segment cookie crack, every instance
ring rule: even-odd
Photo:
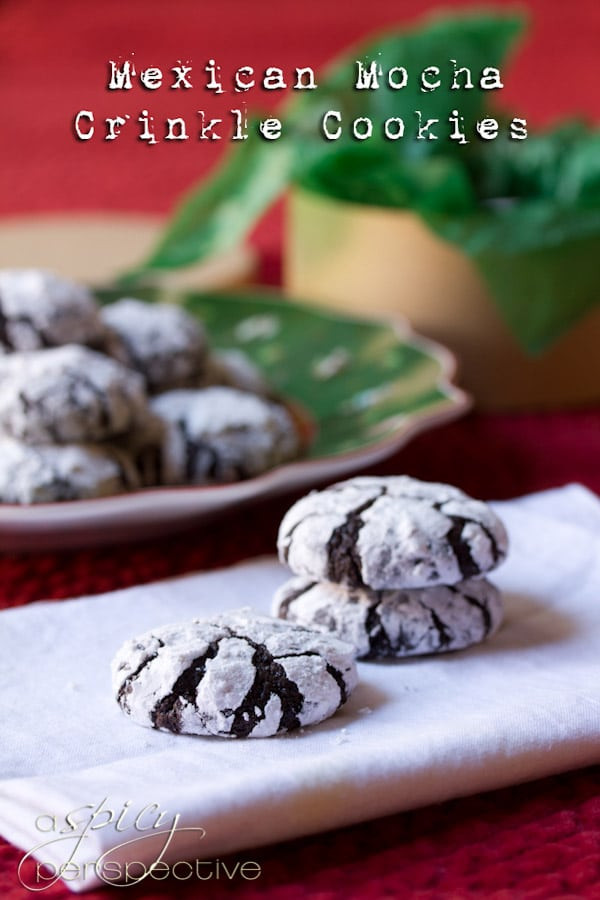
[[[117,472],[120,482],[120,486],[126,490],[130,490],[137,487],[135,476],[127,462],[127,456],[117,447],[108,447],[107,454],[117,468]],[[134,459],[134,466],[137,464]]]
[[[265,717],[265,709],[273,693],[280,698],[281,705],[281,713],[278,730],[291,730],[300,726],[299,716],[304,703],[304,697],[295,683],[287,677],[284,667],[272,656],[264,645],[256,645],[251,663],[255,668],[255,675],[253,683],[242,702],[234,712],[230,733],[236,737],[247,737]]]
[[[447,501],[433,503],[433,508],[451,520],[453,526],[447,534],[447,538],[456,557],[464,580],[465,579],[481,574],[481,569],[473,559],[467,544],[460,539],[464,526],[468,524],[476,524],[487,537],[490,543],[494,565],[498,564],[503,557],[497,540],[491,529],[479,520],[446,513],[443,508]]]
[[[39,463],[43,467],[47,466],[50,471],[51,481],[49,485],[57,499],[68,500],[73,499],[77,499],[76,493],[71,483],[61,475],[59,469],[54,465],[49,464],[37,447],[30,447],[31,454]]]
[[[99,406],[100,421],[99,423],[105,430],[111,426],[111,415],[105,392],[96,385],[93,380],[80,371],[70,371],[67,376],[71,379],[70,386],[70,391],[74,391],[77,386],[77,382],[80,381],[81,385],[87,388],[93,396],[97,399]],[[78,405],[73,395],[75,407]]]
[[[314,588],[317,582],[313,581],[300,588],[293,590],[282,599],[279,604],[278,617],[281,618],[286,618],[291,605],[299,598]]]
[[[118,691],[116,699],[119,704],[124,710],[129,711],[129,707],[126,700],[126,695],[132,692],[133,686],[133,682],[138,678],[140,674],[158,655],[160,649],[164,647],[164,643],[161,638],[156,638],[158,645],[157,650],[145,657],[136,669],[125,678]]]
[[[288,652],[272,657],[275,660],[289,659],[307,657],[315,656],[320,657],[319,651],[315,651],[305,650],[307,651],[292,652]]]
[[[494,564],[498,564],[504,555],[501,551],[496,538],[490,529],[479,521],[479,526],[488,538],[490,542]]]
[[[186,479],[193,482],[200,475],[214,480],[218,477],[219,461],[218,455],[213,447],[209,444],[203,441],[195,441],[190,438],[186,430],[183,422],[179,422],[184,439],[185,447],[185,467]],[[202,456],[208,458],[200,467],[201,472],[198,472],[198,463]]]
[[[466,525],[473,524],[473,521],[461,516],[444,514],[453,523],[446,535],[446,539],[456,559],[459,570],[462,576],[462,580],[466,580],[481,573],[480,567],[473,558],[468,544],[461,536]]]
[[[369,607],[365,622],[365,627],[369,643],[369,657],[386,656],[391,654],[394,649],[381,619],[379,608],[379,604],[375,603]]]
[[[39,418],[39,422],[52,442],[57,444],[62,443],[62,435],[57,421],[53,421],[52,417],[48,415],[48,409],[44,397],[38,398],[29,398],[24,390],[18,391],[18,399],[27,420],[33,418],[34,422],[36,413]],[[26,426],[23,431],[19,436],[27,440],[31,435],[31,429]],[[31,413],[35,413],[33,417],[31,417]]]
[[[340,705],[343,705],[346,701],[348,696],[346,686],[342,672],[331,664],[327,662],[326,666],[326,670],[328,673],[336,682],[340,691]]]
[[[484,630],[484,636],[487,636],[490,632],[492,628],[492,618],[488,606],[483,602],[472,596],[465,594],[461,594],[465,601],[472,606],[476,607],[480,612],[482,617]]]
[[[327,580],[336,583],[345,583],[354,588],[365,586],[362,577],[362,562],[358,551],[357,544],[360,532],[365,523],[361,516],[388,492],[386,486],[381,486],[377,494],[346,514],[345,521],[334,529],[327,543],[326,552],[328,561]]]
[[[300,725],[299,716],[304,703],[304,696],[296,685],[286,674],[284,668],[268,650],[264,644],[260,644],[243,635],[231,631],[230,636],[244,641],[254,649],[252,664],[255,668],[255,675],[253,683],[240,705],[232,712],[233,718],[230,732],[236,737],[247,737],[265,717],[265,708],[272,694],[279,697],[282,710],[277,731],[296,729]],[[294,655],[299,656],[320,655],[314,651],[305,651]],[[278,658],[285,658],[295,654],[287,653]]]
[[[422,600],[418,600],[419,605],[428,612],[431,618],[432,625],[438,635],[438,645],[439,649],[443,649],[449,646],[451,643],[452,636],[448,629],[436,612]]]
[[[16,325],[23,325],[29,328],[37,341],[39,346],[43,348],[51,348],[53,344],[46,335],[43,328],[28,315],[22,314],[11,316],[6,314],[1,305],[0,299],[0,343],[4,345],[9,351],[16,351],[14,340],[9,330]]]
[[[286,542],[282,549],[283,562],[287,564],[289,560],[289,555],[291,550],[292,538],[296,529],[306,521],[311,518],[320,517],[321,513],[319,512],[313,512],[305,515],[289,529],[284,538]]]
[[[151,713],[151,720],[154,728],[167,730],[177,733],[181,733],[181,715],[185,702],[196,708],[196,701],[197,689],[206,672],[206,662],[217,655],[220,642],[230,635],[225,635],[209,644],[205,652],[194,659],[178,677],[174,683],[171,692],[157,702]]]
[[[14,345],[13,340],[9,332],[9,326],[11,323],[11,319],[6,314],[2,306],[2,301],[0,297],[0,342],[7,350],[14,350]]]

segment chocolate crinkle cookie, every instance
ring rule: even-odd
[[[204,484],[228,482],[252,477],[296,456],[299,450],[299,438],[292,418],[284,407],[248,393],[225,387],[212,387],[207,389],[170,391],[151,399],[151,411],[164,422],[163,469],[172,483],[181,482]]]
[[[168,451],[169,443],[169,431],[173,426],[155,414],[149,409],[132,430],[113,442],[132,459],[142,487],[169,486],[182,484],[181,467]]]
[[[146,414],[147,402],[142,377],[111,359],[86,347],[67,345],[63,347],[29,353],[13,354],[0,359],[0,427],[6,434],[30,444],[57,444],[101,441],[124,433]]]
[[[332,633],[354,645],[358,659],[379,659],[445,652],[465,648],[480,642],[493,634],[501,624],[503,605],[498,589],[485,579],[473,579],[448,586],[442,585],[426,588],[389,590],[353,589],[327,582],[314,582],[298,576],[285,583],[275,595],[273,613],[281,618],[318,630]]]
[[[374,590],[427,587],[440,584],[451,585],[486,573],[501,563],[507,552],[507,535],[501,520],[487,504],[469,497],[457,488],[443,484],[427,483],[405,476],[390,477],[357,477],[306,496],[293,505],[281,523],[278,540],[280,558],[294,573],[316,581],[325,580],[355,588],[368,586]]]
[[[95,498],[120,493],[138,488],[141,484],[131,457],[121,449],[107,444],[54,446],[30,446],[4,437],[0,442],[0,503],[29,504]]]
[[[106,348],[108,353],[143,376],[150,393],[157,393],[180,387],[193,386],[203,373],[207,351],[207,343],[203,328],[198,321],[182,309],[172,304],[151,304],[129,297],[103,307],[101,315],[108,333]]]
[[[295,423],[285,407],[267,399],[271,393],[261,373],[245,355],[235,351],[210,351],[202,323],[176,304],[149,303],[126,297],[99,310],[90,290],[44,270],[0,270],[0,442],[4,442],[6,459],[0,462],[0,502],[31,503],[95,497],[140,487],[222,483],[251,477],[295,456],[301,447]],[[148,402],[151,395],[157,395],[156,406]],[[207,387],[222,382],[226,387]]]
[[[0,354],[31,351],[71,343],[102,347],[104,339],[104,326],[92,294],[87,288],[44,270],[30,269],[0,269]]]
[[[164,626],[124,643],[112,663],[113,687],[120,708],[138,724],[173,733],[228,737],[266,737],[320,722],[333,714],[347,699],[357,682],[353,647],[337,639],[299,626],[241,611],[209,619]]]

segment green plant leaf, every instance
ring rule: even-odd
[[[434,140],[416,140],[411,137],[391,142],[381,137],[380,142],[390,154],[413,158],[452,152],[464,152],[464,146],[448,140],[448,116],[458,106],[467,126],[473,126],[498,91],[480,90],[478,80],[484,68],[493,67],[500,68],[524,28],[525,20],[521,14],[508,14],[475,12],[458,15],[435,15],[414,27],[384,33],[344,54],[331,65],[320,82],[319,88],[308,101],[322,112],[330,108],[342,111],[345,122],[359,115],[373,118],[375,125],[374,138],[359,145],[364,147],[376,140],[387,117],[402,117],[410,127],[416,122],[415,110],[420,110],[423,120],[437,118],[446,129],[444,136]],[[381,67],[383,73],[377,90],[355,90],[355,85],[358,59],[368,66],[374,61]],[[423,91],[420,79],[421,71],[432,65],[438,66],[440,86],[432,91]],[[404,66],[408,74],[407,84],[400,89],[391,88],[385,75],[392,67]],[[455,70],[454,59],[458,68],[466,67],[471,70],[473,88],[452,88]],[[354,141],[346,132],[345,138],[335,142],[334,149]],[[462,85],[464,76],[460,75],[458,83]]]
[[[185,266],[231,248],[242,239],[266,209],[293,179],[300,180],[324,159],[334,157],[352,142],[348,135],[338,142],[328,143],[319,132],[320,117],[332,105],[346,115],[367,115],[376,117],[407,114],[409,109],[421,108],[428,117],[446,115],[456,102],[456,91],[449,90],[452,68],[449,52],[478,74],[486,65],[499,65],[523,24],[519,17],[488,14],[470,14],[457,17],[437,17],[423,26],[393,31],[345,53],[326,72],[317,90],[298,95],[287,107],[283,117],[284,134],[278,141],[265,141],[255,134],[255,122],[251,125],[249,138],[231,148],[225,159],[213,174],[191,189],[175,210],[163,236],[148,258],[139,267],[122,278],[121,283],[132,283],[151,271]],[[383,84],[375,91],[358,91],[354,89],[356,58],[377,59],[385,66],[406,65],[411,76],[408,86],[398,92]],[[416,73],[438,59],[446,87],[427,95],[419,90]],[[410,157],[430,154],[446,141],[403,142],[402,154]],[[376,145],[393,160],[398,154],[380,138],[362,145],[366,164]],[[480,108],[482,92],[476,88],[462,92],[469,115]]]
[[[268,143],[255,134],[232,149],[217,172],[193,189],[179,206],[153,254],[129,279],[151,271],[190,264],[234,246],[289,183],[296,182],[311,191],[352,203],[415,210],[439,236],[457,245],[476,264],[503,318],[526,351],[539,354],[598,303],[595,261],[600,250],[600,133],[575,120],[519,141],[508,138],[509,115],[493,112],[501,124],[499,136],[489,143],[473,137],[475,121],[486,115],[498,92],[480,90],[476,83],[484,67],[502,68],[524,25],[522,16],[493,11],[434,17],[414,27],[386,32],[346,52],[325,70],[315,91],[301,92],[287,105],[283,116],[284,138]],[[377,90],[355,90],[357,60],[382,66]],[[330,108],[341,112],[344,133],[338,141],[326,141],[320,131],[321,116]],[[431,141],[415,139],[415,110],[421,110],[422,119],[439,119],[439,139]],[[358,115],[374,120],[373,137],[365,141],[353,140],[348,125]],[[463,116],[469,144],[449,140],[448,116],[454,108]],[[390,116],[405,119],[406,135],[395,141],[385,140],[381,125]],[[426,66],[439,66],[440,87],[430,92],[422,91],[419,75]],[[388,85],[385,74],[393,66],[403,66],[409,75],[407,85],[398,91]],[[470,68],[475,87],[452,90],[454,66]]]
[[[541,353],[591,309],[600,299],[597,258],[600,247],[600,209],[567,212],[559,210],[549,201],[532,200],[494,208],[465,217],[440,216],[436,214],[426,217],[429,224],[440,236],[457,244],[468,254],[479,270],[504,320],[526,351],[533,355]]]
[[[481,252],[475,260],[505,321],[524,349],[532,355],[541,354],[598,303],[600,296],[597,259],[600,248],[598,232],[594,237],[575,238],[550,247],[540,246],[513,254],[496,251]]]
[[[361,149],[349,147],[347,150],[321,160],[303,178],[303,188],[346,201],[385,207],[414,209],[425,213],[430,210],[437,212],[462,213],[474,210],[476,206],[476,198],[465,168],[456,158],[436,156],[420,160],[406,159],[398,155],[394,156],[373,149],[366,165],[366,153]]]
[[[565,123],[557,128],[534,136],[522,145],[502,141],[488,154],[482,154],[471,177],[479,198],[478,210],[448,216],[444,210],[420,210],[435,233],[459,246],[477,266],[503,318],[524,349],[531,354],[542,353],[600,302],[597,258],[600,251],[600,132],[588,130],[582,123]]]

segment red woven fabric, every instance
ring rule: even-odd
[[[139,64],[168,67],[183,58],[200,65],[212,54],[225,68],[240,65],[319,65],[342,47],[371,31],[441,5],[421,0],[317,0],[244,3],[239,0],[179,0],[175,5],[152,0],[106,0],[92,4],[69,0],[4,0],[0,5],[0,214],[104,209],[164,212],[192,181],[204,174],[224,148],[220,144],[146,147],[125,138],[110,145],[99,142],[77,144],[71,133],[72,115],[81,108],[94,109],[99,117],[148,108],[157,116],[191,115],[208,104],[204,95],[190,91],[175,104],[168,90],[117,98],[105,90],[106,60],[135,53]],[[373,898],[530,900],[600,898],[600,769],[594,768],[239,855],[235,859],[258,859],[263,873],[257,882],[232,881],[145,883],[129,890],[131,898],[241,897],[271,900]],[[450,481],[479,496],[501,498],[577,480],[600,492],[600,419],[596,410],[573,413],[492,417],[472,416],[419,438],[378,471],[406,472],[421,478]],[[158,541],[32,556],[0,554],[0,603],[3,607],[118,588],[272,551],[277,524],[293,496],[243,509],[221,521]],[[538,124],[566,113],[600,114],[596,74],[600,29],[600,8],[594,0],[572,0],[567,11],[559,0],[530,0],[532,36],[506,79],[503,101]],[[263,251],[265,276],[275,282],[279,264],[280,218],[276,212],[259,228],[255,237]],[[9,900],[32,896],[17,884],[16,867],[22,852],[0,841],[0,896]],[[72,894],[60,885],[47,891],[47,897],[62,900]],[[260,94],[251,103],[270,109],[270,99]]]

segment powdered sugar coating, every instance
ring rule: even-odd
[[[326,580],[355,587],[367,586],[375,590],[424,587],[439,584],[451,584],[480,575],[495,568],[506,556],[508,541],[503,524],[489,506],[468,496],[458,489],[448,485],[422,482],[407,476],[386,477],[358,477],[310,494],[294,504],[284,517],[279,530],[278,543],[280,558],[294,573],[315,580]]]
[[[142,374],[151,394],[192,385],[198,378],[203,370],[207,349],[206,338],[201,324],[183,309],[172,304],[147,303],[133,298],[124,298],[103,308],[101,315],[110,335],[107,347],[109,353],[126,365]]]
[[[4,437],[0,442],[0,502],[23,504],[41,503],[107,496],[138,488],[139,480],[131,458],[120,449],[108,444],[96,445],[30,446]]]
[[[29,353],[13,354],[0,359],[0,427],[11,436],[32,444],[93,442],[103,440],[124,433],[146,414],[146,395],[141,377],[108,357],[82,346],[67,345],[63,347]]]
[[[354,645],[358,659],[376,659],[438,653],[461,649],[480,642],[494,633],[502,622],[503,608],[501,596],[495,586],[485,579],[472,579],[449,586],[439,585],[427,588],[374,591],[369,589],[353,589],[327,582],[316,583],[301,577],[290,579],[275,594],[272,613],[286,620],[335,635]]]
[[[123,644],[112,663],[113,689],[121,709],[140,725],[177,733],[231,737],[265,737],[322,721],[333,714],[345,701],[358,682],[353,647],[333,637],[263,616],[255,616],[248,610],[240,610],[208,620],[198,620],[161,627]]]
[[[151,399],[152,412],[171,426],[166,428],[163,449],[166,470],[183,482],[202,484],[226,482],[253,477],[272,467],[292,458],[298,453],[299,441],[292,419],[284,407],[250,394],[226,387],[214,387],[198,390],[183,390],[167,392]]]
[[[15,351],[24,352],[71,343],[101,346],[104,335],[104,329],[96,303],[88,289],[45,270],[31,269],[0,269],[0,354],[10,353]]]

